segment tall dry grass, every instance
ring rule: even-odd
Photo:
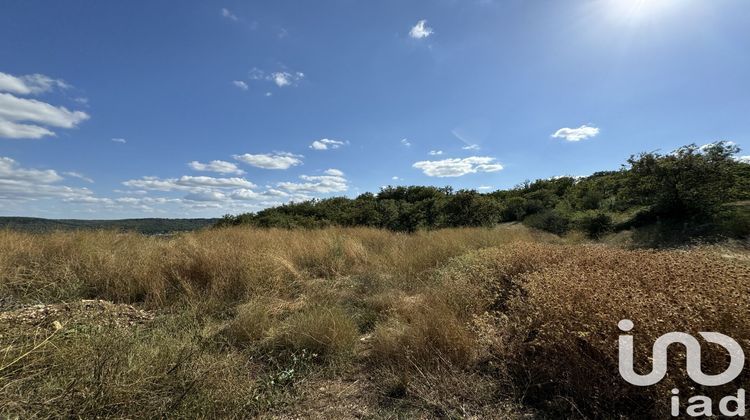
[[[627,384],[618,374],[618,321],[625,318],[635,321],[636,357],[643,363],[637,367],[646,372],[652,343],[661,335],[675,330],[696,334],[700,331],[718,331],[737,339],[746,349],[750,348],[750,328],[745,318],[750,314],[750,266],[735,256],[702,249],[663,251],[617,249],[599,245],[567,245],[536,243],[520,243],[475,251],[459,257],[434,272],[431,284],[405,305],[394,302],[388,319],[375,330],[374,352],[376,364],[391,369],[398,364],[390,380],[401,386],[428,377],[423,371],[460,368],[491,377],[518,400],[554,416],[625,417],[663,416],[667,413],[671,388],[718,398],[731,392],[750,378],[747,373],[725,388],[696,388],[684,372],[684,354],[672,354],[671,375],[654,387],[642,388]],[[703,365],[706,372],[719,373],[728,365],[727,355],[719,350],[703,354]]]
[[[622,319],[634,320],[635,353],[640,371],[650,371],[651,346],[660,335],[674,331],[687,332],[697,337],[699,331],[718,331],[735,338],[746,350],[750,348],[750,327],[745,319],[750,312],[750,271],[747,266],[715,255],[698,251],[630,251],[596,247],[570,247],[569,257],[557,264],[548,265],[522,276],[517,283],[519,291],[509,302],[505,320],[498,324],[497,342],[492,351],[498,357],[511,361],[517,366],[515,374],[528,379],[528,399],[548,402],[551,396],[558,397],[561,406],[598,415],[613,412],[648,415],[667,414],[671,388],[677,388],[686,394],[700,394],[718,398],[733,392],[750,378],[747,372],[726,387],[701,387],[689,380],[685,371],[684,352],[671,352],[670,374],[655,386],[642,388],[625,383],[619,376],[617,368],[617,322]],[[728,366],[728,354],[717,347],[705,344],[701,365],[706,372],[719,373]]]
[[[111,232],[82,232],[35,235],[0,231],[0,309],[36,302],[61,302],[93,297],[137,305],[156,314],[153,324],[118,328],[87,322],[35,323],[33,328],[21,327],[0,316],[0,416],[43,417],[89,417],[188,416],[199,411],[222,417],[294,415],[307,398],[324,398],[315,382],[345,379],[369,391],[372,415],[439,417],[509,417],[534,412],[541,416],[634,417],[664,416],[670,387],[718,396],[724,389],[695,389],[680,369],[683,357],[675,353],[669,376],[657,386],[642,389],[623,382],[617,371],[617,322],[625,317],[635,321],[636,357],[644,363],[655,337],[670,331],[718,331],[734,337],[750,352],[750,329],[745,318],[750,312],[750,270],[746,251],[718,247],[665,251],[629,250],[594,244],[574,244],[515,225],[491,229],[454,229],[403,234],[371,229],[275,230],[228,228],[161,238]],[[705,370],[718,372],[727,361],[719,351],[704,354]],[[324,403],[349,408],[353,402],[333,400]]]
[[[331,278],[375,273],[406,287],[424,281],[430,270],[469,250],[532,239],[542,235],[519,229],[456,229],[407,235],[372,229],[291,230],[227,228],[185,234],[169,239],[108,231],[41,234],[0,231],[0,290],[19,299],[46,301],[71,299],[78,297],[98,297],[118,302],[141,302],[157,307],[184,300],[226,306],[253,296],[273,294],[283,297],[296,296],[304,279]]]

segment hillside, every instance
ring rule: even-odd
[[[57,230],[105,229],[129,231],[150,235],[184,231],[191,231],[210,226],[217,222],[217,219],[177,219],[155,218],[107,220],[50,219],[26,217],[0,217],[0,229],[10,229],[28,232],[47,232]]]
[[[0,418],[262,418],[266,419],[437,418],[523,419],[534,418],[668,418],[670,389],[693,390],[694,383],[685,375],[670,375],[654,387],[631,386],[618,378],[618,322],[625,316],[636,324],[636,354],[645,359],[655,339],[668,331],[720,331],[745,344],[750,338],[746,316],[750,311],[750,252],[727,246],[703,246],[678,250],[629,250],[601,244],[575,243],[515,223],[492,228],[440,229],[407,234],[369,228],[338,228],[296,230],[237,227],[196,231],[165,239],[112,231],[56,232],[42,235],[0,230]],[[700,361],[714,371],[726,362],[725,352],[708,351]],[[694,391],[718,401],[726,387],[704,387]],[[736,384],[748,384],[750,372],[746,369]]]
[[[648,246],[680,244],[694,240],[742,239],[750,235],[750,209],[736,204],[750,199],[750,165],[734,158],[740,150],[734,145],[723,141],[704,146],[688,145],[667,154],[647,153],[632,156],[621,169],[600,172],[584,177],[565,176],[526,182],[512,189],[483,193],[473,190],[455,190],[451,187],[415,186],[387,186],[376,194],[364,193],[355,198],[339,197],[294,203],[250,213],[223,217],[218,226],[247,225],[260,227],[315,228],[330,226],[362,226],[409,232],[425,229],[490,226],[500,223],[518,221],[535,228],[562,235],[574,230],[582,231],[590,238],[597,239],[609,233],[627,230],[637,231],[637,240]]]

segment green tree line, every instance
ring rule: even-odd
[[[687,145],[667,154],[652,152],[631,156],[619,170],[599,172],[586,177],[562,177],[526,182],[512,189],[483,193],[472,190],[455,190],[451,187],[413,186],[387,186],[377,193],[364,193],[355,198],[338,197],[293,203],[265,209],[258,212],[224,216],[216,226],[242,225],[288,228],[316,228],[330,226],[368,226],[408,232],[423,229],[470,226],[492,226],[499,223],[516,221],[557,234],[563,234],[572,229],[583,230],[589,237],[596,238],[613,231],[652,226],[658,234],[676,237],[746,237],[750,232],[750,219],[747,202],[750,198],[750,165],[733,158],[740,150],[732,143],[719,142],[706,146]]]

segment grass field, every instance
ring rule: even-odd
[[[0,417],[165,417],[374,418],[451,417],[507,418],[528,417],[666,417],[670,388],[692,388],[677,370],[654,387],[640,388],[625,383],[617,372],[617,322],[625,317],[635,321],[636,355],[645,364],[653,339],[669,331],[722,331],[750,350],[750,253],[740,246],[709,246],[660,251],[630,249],[536,232],[516,224],[490,229],[452,229],[404,234],[366,228],[305,230],[226,228],[187,233],[167,238],[101,231],[36,234],[0,231]],[[720,351],[703,354],[706,371],[721,371],[728,359]],[[694,393],[722,395],[725,389],[694,389]],[[748,383],[745,373],[737,383]]]

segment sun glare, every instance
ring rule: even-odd
[[[616,20],[629,22],[633,23],[645,20],[650,20],[658,17],[669,10],[675,4],[675,0],[603,0],[607,15]]]

